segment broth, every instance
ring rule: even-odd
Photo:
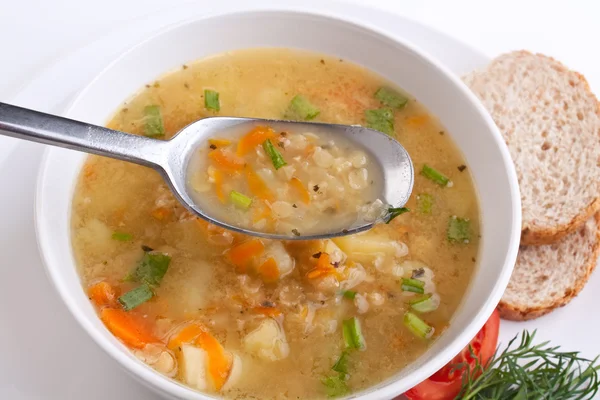
[[[107,328],[126,344],[140,359],[162,373],[201,391],[216,392],[228,398],[316,399],[371,387],[389,378],[420,356],[448,325],[466,291],[475,266],[479,242],[479,209],[473,182],[464,160],[439,122],[412,97],[406,104],[393,110],[393,133],[412,156],[416,171],[413,195],[407,205],[411,211],[361,234],[324,241],[285,242],[251,238],[220,229],[194,217],[177,202],[157,172],[147,168],[91,155],[83,167],[73,200],[72,241],[81,279]],[[347,124],[366,124],[366,110],[383,108],[374,92],[390,84],[380,77],[347,61],[302,51],[282,49],[254,49],[231,52],[195,62],[166,75],[131,98],[115,115],[107,126],[135,134],[148,134],[148,117],[143,113],[147,106],[159,106],[165,139],[196,119],[212,115],[281,119],[293,97],[300,93],[320,109],[317,121]],[[207,89],[219,91],[220,111],[206,109],[204,96]],[[423,320],[431,329],[420,331],[404,323],[407,313]],[[417,312],[409,302],[422,298],[427,312]]]

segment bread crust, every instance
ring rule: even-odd
[[[545,315],[558,308],[563,307],[579,294],[589,279],[597,264],[600,253],[600,213],[596,213],[594,216],[597,226],[593,248],[591,255],[587,260],[586,273],[576,281],[573,287],[567,289],[560,298],[554,299],[541,306],[534,307],[530,307],[526,305],[522,305],[510,304],[501,300],[497,307],[500,314],[501,318],[514,321],[525,321],[534,319]],[[529,290],[535,290],[534,287]]]

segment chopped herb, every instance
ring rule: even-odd
[[[286,112],[285,111],[284,117],[285,119],[296,120],[311,120],[315,118],[320,114],[320,110],[316,107],[305,97],[301,95],[296,95],[291,101]]]
[[[413,313],[407,312],[404,316],[404,323],[407,328],[417,336],[426,339],[430,339],[434,332],[434,328],[430,326]]]
[[[384,220],[386,224],[388,224],[394,219],[400,215],[410,211],[411,210],[405,207],[393,208],[393,207],[388,209],[388,213],[386,217],[384,217]]]
[[[151,299],[154,294],[148,285],[144,284],[138,287],[127,292],[118,298],[119,303],[121,304],[126,311],[128,311],[134,308]]]
[[[453,216],[449,218],[447,233],[447,240],[450,242],[459,243],[468,243],[471,238],[471,231],[470,222],[468,219],[460,218]]]
[[[319,185],[314,185],[313,187],[313,191],[316,192],[318,192],[319,188]]]
[[[384,87],[381,87],[376,91],[374,96],[383,104],[390,107],[394,108],[399,109],[403,108],[408,102],[408,98],[405,96],[392,89]]]
[[[414,279],[419,278],[424,276],[425,272],[424,268],[417,268],[419,269],[414,269],[411,273],[411,278]]]
[[[141,247],[144,252],[150,252],[154,250],[154,249],[146,245],[142,245]]]
[[[366,343],[361,330],[360,322],[357,317],[353,317],[353,318],[343,321],[342,329],[344,341],[347,348],[362,350],[366,349]]]
[[[332,370],[340,373],[347,374],[348,372],[348,359],[349,355],[347,351],[343,351],[342,353],[334,365],[333,364]]]
[[[144,108],[145,136],[152,137],[163,136],[165,132],[163,122],[161,111],[159,105],[149,105]]]
[[[429,194],[424,193],[417,196],[417,206],[421,214],[425,214],[428,215],[432,213],[433,201],[433,196]]]
[[[355,291],[350,290],[346,290],[342,292],[343,297],[353,300],[356,296],[357,292]]]
[[[449,178],[444,175],[440,172],[424,163],[421,173],[421,175],[434,182],[441,186],[447,186],[450,181]]]
[[[292,229],[291,232],[296,236],[301,236],[300,232],[296,229]]]
[[[145,252],[143,257],[133,273],[133,279],[136,281],[142,282],[150,286],[159,286],[162,279],[166,273],[172,258],[166,254]]]
[[[334,376],[322,378],[321,382],[325,386],[325,390],[327,394],[327,396],[333,398],[337,397],[341,397],[350,393],[350,391],[345,380],[343,376],[338,375]]]
[[[248,210],[250,207],[252,203],[252,199],[249,197],[245,195],[234,190],[233,189],[230,193],[230,201],[237,207],[241,209]]]
[[[313,253],[312,257],[317,259],[320,258],[321,254],[322,256],[322,252],[318,252],[314,254]]]
[[[424,293],[424,288],[425,282],[417,279],[409,278],[402,278],[401,289],[404,291],[422,294]]]
[[[217,149],[217,146],[214,144],[210,144],[210,149],[215,150]]]
[[[205,103],[205,108],[209,110],[218,111],[220,111],[220,107],[219,94],[218,92],[213,90],[205,89],[204,93]]]
[[[435,297],[431,294],[428,294],[418,299],[410,300],[409,303],[410,307],[414,310],[421,313],[425,313],[435,311],[439,306],[439,298]]]
[[[460,172],[462,172],[468,167],[465,165],[461,165],[457,167]]]
[[[123,241],[123,242],[132,240],[133,238],[134,237],[130,234],[121,232],[114,232],[111,237],[112,237],[112,239],[119,241]]]
[[[366,122],[368,128],[374,129],[384,133],[390,136],[394,136],[394,118],[393,111],[388,108],[384,108],[380,109],[366,110],[365,112]]]
[[[279,152],[273,145],[269,138],[263,144],[263,148],[270,157],[275,168],[277,170],[287,164]]]

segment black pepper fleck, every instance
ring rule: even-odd
[[[325,65],[325,63],[324,59],[321,59],[320,62],[321,64]]]
[[[472,257],[472,261],[475,262],[476,262],[476,258],[474,257]]]
[[[413,270],[411,274],[411,278],[413,279],[418,278],[424,276],[425,273],[424,268],[419,268],[414,270]]]
[[[188,66],[184,64],[182,67],[184,70],[188,68]]]
[[[466,165],[461,165],[457,167],[460,172],[462,172],[467,168]]]
[[[153,248],[150,247],[146,245],[142,245],[141,247],[144,252],[149,252],[153,251]]]
[[[292,233],[296,236],[301,236],[300,232],[296,229],[292,229]]]
[[[268,300],[266,300],[261,303],[261,306],[266,307],[275,307],[275,304],[272,302]]]
[[[439,131],[440,136],[441,135],[444,135],[444,131]]]
[[[349,232],[348,229],[343,229],[342,232],[343,233],[345,234]]]
[[[287,135],[288,133],[284,131],[280,132],[280,135],[283,137],[287,137]]]
[[[313,188],[314,192],[318,192],[319,188],[319,185],[314,185]]]
[[[188,83],[184,83],[184,87],[187,89],[191,88],[190,87]]]
[[[292,207],[294,208],[298,208],[296,204],[293,204]]]
[[[210,148],[214,150],[217,149],[217,146],[213,144],[210,144]]]
[[[148,84],[145,85],[146,88],[150,88],[151,86]]]
[[[320,258],[320,257],[322,253],[323,252],[318,252],[314,254],[313,253],[312,257],[317,259]]]

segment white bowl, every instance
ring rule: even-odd
[[[290,47],[307,49],[329,54],[360,64],[390,80],[413,95],[440,119],[465,156],[479,193],[482,216],[481,232],[482,238],[477,270],[461,306],[453,318],[449,328],[420,358],[391,378],[362,392],[353,394],[350,398],[389,399],[407,390],[434,373],[462,349],[482,326],[497,304],[508,282],[516,258],[521,228],[520,199],[516,174],[507,149],[490,116],[460,80],[434,60],[400,38],[395,38],[363,24],[320,15],[286,11],[265,11],[218,15],[183,23],[163,31],[131,49],[112,63],[80,93],[67,112],[68,117],[103,125],[124,101],[146,84],[162,74],[192,60],[234,49],[258,47]],[[83,290],[76,268],[71,243],[70,221],[71,203],[76,181],[86,155],[65,149],[53,148],[47,150],[41,168],[36,197],[36,223],[39,245],[50,277],[64,302],[80,324],[101,347],[139,380],[169,398],[206,399],[215,397],[196,392],[157,373],[134,357],[102,324]]]

